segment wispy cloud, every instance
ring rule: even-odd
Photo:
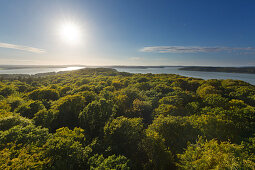
[[[36,48],[27,46],[18,45],[6,43],[1,43],[0,41],[0,48],[7,48],[19,50],[30,52],[35,53],[44,53],[47,52],[43,49]]]
[[[191,46],[148,46],[150,47],[145,47],[141,49],[139,50],[143,52],[148,52],[165,53],[192,53],[209,52],[218,52],[225,51],[229,52],[238,51],[255,51],[255,48],[253,47],[209,47]]]

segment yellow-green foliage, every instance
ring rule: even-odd
[[[0,169],[163,169],[254,169],[255,142],[254,138],[255,130],[255,86],[242,81],[234,80],[205,80],[194,78],[190,78],[172,74],[134,74],[119,72],[113,69],[101,68],[89,68],[75,71],[60,73],[36,75],[2,75],[0,80]]]
[[[200,137],[196,144],[191,144],[187,147],[186,151],[182,154],[178,154],[178,158],[180,159],[180,163],[179,166],[183,169],[239,169],[254,169],[255,167],[255,163],[252,161],[247,152],[245,152],[243,146],[238,145],[229,143],[230,142],[218,142],[218,141],[214,139],[209,141],[206,141],[201,138]]]

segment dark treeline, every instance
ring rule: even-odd
[[[237,73],[244,73],[255,74],[255,67],[211,67],[195,66],[192,66],[188,67],[183,67],[179,69],[181,70],[194,71],[198,71],[215,72],[220,72]]]
[[[59,74],[30,76],[15,75],[1,76],[0,80],[0,169],[148,169],[255,169],[255,139],[254,135],[255,127],[255,86],[242,81],[232,80],[204,80],[169,74],[134,74],[118,72],[113,69],[100,68],[96,69],[91,68]]]

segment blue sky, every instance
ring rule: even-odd
[[[41,1],[37,0],[0,0],[0,64],[74,64],[97,65],[201,65],[224,66],[255,66],[255,12],[254,8],[255,4],[255,0],[216,0],[212,1],[206,0],[96,0],[45,0]],[[81,42],[77,45],[72,45],[64,43],[59,35],[59,25],[65,22],[69,22],[74,23],[79,26]]]

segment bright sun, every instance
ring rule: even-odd
[[[71,22],[66,23],[62,24],[59,31],[60,35],[60,36],[64,42],[65,42],[71,45],[78,45],[76,44],[80,43],[81,39],[81,31],[80,27],[76,24]]]

